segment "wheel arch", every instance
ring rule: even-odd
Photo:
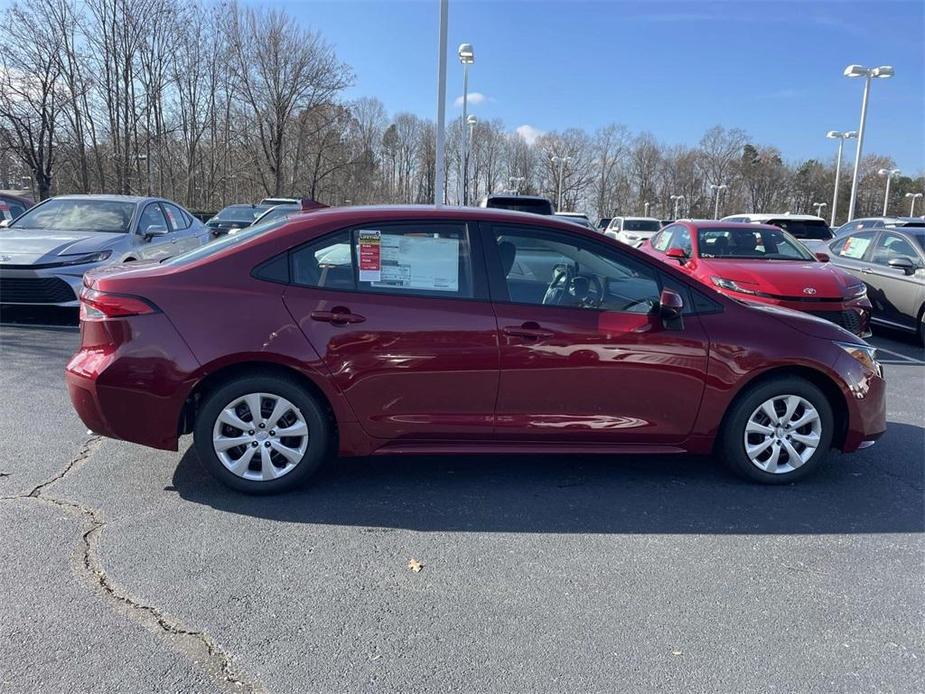
[[[835,428],[832,440],[832,447],[840,449],[844,442],[848,427],[849,414],[847,398],[837,384],[826,372],[804,365],[780,365],[756,374],[740,387],[724,414],[718,432],[724,431],[727,422],[738,404],[752,389],[774,379],[786,377],[797,377],[805,379],[820,389],[824,394],[832,409]],[[720,436],[715,439],[719,442]]]

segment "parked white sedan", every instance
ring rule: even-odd
[[[613,217],[604,231],[604,235],[634,247],[638,247],[660,230],[662,226],[659,219],[648,217]]]

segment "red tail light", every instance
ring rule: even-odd
[[[99,321],[111,318],[151,314],[159,312],[155,306],[143,298],[127,295],[105,293],[85,287],[81,293],[80,317],[81,321]]]

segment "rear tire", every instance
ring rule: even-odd
[[[329,456],[332,439],[331,424],[325,410],[309,392],[295,380],[273,375],[257,375],[232,380],[213,391],[206,397],[199,411],[194,428],[194,445],[200,459],[211,474],[227,486],[249,494],[273,494],[291,490],[309,478]]]
[[[816,471],[824,462],[831,446],[834,429],[834,419],[831,405],[823,392],[809,381],[796,377],[778,377],[753,386],[734,402],[720,434],[719,449],[725,463],[736,473],[753,481],[768,484],[786,484],[799,480]]]

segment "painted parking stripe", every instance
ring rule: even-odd
[[[925,365],[925,361],[919,360],[885,348],[881,347],[876,347],[877,351],[885,353],[893,356],[903,360],[910,363],[918,365]]]

